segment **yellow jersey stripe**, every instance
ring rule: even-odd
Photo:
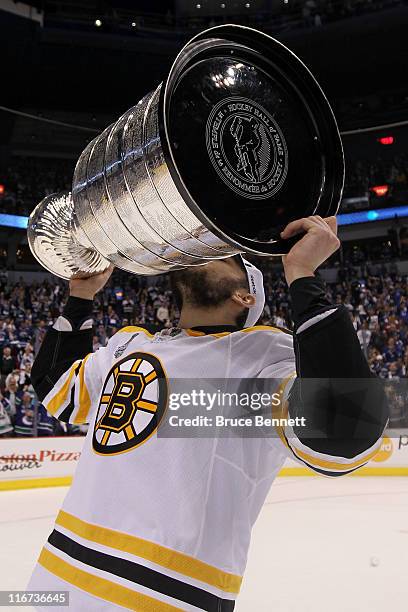
[[[206,335],[205,332],[189,329],[184,329],[185,332],[190,336],[204,336]]]
[[[88,390],[85,381],[85,369],[86,363],[91,354],[88,354],[83,360],[79,372],[79,407],[78,412],[74,420],[74,424],[80,424],[85,423],[91,406],[91,402]]]
[[[363,457],[355,461],[345,463],[317,458],[318,457],[300,450],[296,447],[292,446],[288,439],[288,443],[292,451],[298,458],[302,459],[312,466],[330,470],[336,470],[345,471],[363,466],[365,464],[379,452],[379,447],[375,449]]]
[[[188,555],[137,537],[107,528],[88,523],[66,512],[61,510],[56,520],[56,524],[65,528],[83,538],[108,547],[140,557],[166,568],[215,587],[229,593],[239,593],[242,577],[226,572]]]
[[[283,405],[282,402],[277,406],[272,405],[272,414],[273,418],[286,418],[288,413],[287,399]],[[283,399],[286,388],[290,381],[297,376],[297,372],[293,370],[280,384],[277,391]],[[279,431],[282,427],[276,427],[278,433],[282,440],[281,432]]]
[[[271,326],[261,325],[257,325],[255,326],[246,328],[239,330],[239,331],[243,333],[247,333],[253,331],[269,331],[275,333],[286,333],[281,331],[283,330]]]
[[[48,412],[53,415],[57,412],[64,402],[66,402],[72,379],[75,373],[75,371],[78,365],[79,361],[76,361],[71,367],[67,379],[60,389],[49,402],[45,406]]]
[[[92,595],[122,607],[139,612],[174,612],[182,609],[156,599],[105,579],[87,572],[72,565],[52,553],[48,549],[43,549],[39,558],[39,562],[44,568],[58,577]]]
[[[117,333],[128,332],[126,333],[131,333],[142,332],[149,336],[149,337],[153,337],[154,335],[149,332],[145,329],[137,326],[126,326],[126,327],[119,329]]]

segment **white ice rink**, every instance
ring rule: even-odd
[[[408,478],[390,477],[384,478],[374,477],[329,479],[313,477],[278,478],[275,483],[255,527],[243,588],[236,607],[237,612],[408,612]],[[66,492],[65,487],[18,491],[0,492],[0,586],[3,591],[24,589],[41,547],[52,529],[54,519]]]

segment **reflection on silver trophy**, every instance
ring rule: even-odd
[[[193,38],[178,55],[166,80],[88,144],[77,162],[71,192],[49,195],[35,209],[29,218],[28,237],[32,253],[47,270],[63,278],[92,275],[103,271],[111,264],[134,274],[153,275],[230,256],[243,251],[260,255],[282,255],[289,247],[279,237],[281,229],[291,220],[312,214],[327,216],[336,213],[341,196],[344,176],[343,152],[335,119],[323,92],[307,68],[291,51],[267,35],[245,27],[229,25],[212,28]]]

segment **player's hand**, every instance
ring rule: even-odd
[[[85,278],[79,278],[71,279],[69,283],[69,290],[70,296],[77,297],[84,299],[93,300],[95,294],[103,288],[109,279],[115,266],[111,265],[102,273]]]
[[[340,241],[337,236],[337,224],[336,217],[333,216],[323,219],[319,216],[312,216],[289,223],[281,234],[281,238],[288,239],[300,233],[306,232],[305,236],[298,241],[282,259],[286,278],[288,285],[298,278],[309,276],[313,276],[316,269],[338,249],[340,245]]]

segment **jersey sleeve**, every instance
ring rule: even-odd
[[[378,453],[382,439],[382,430],[372,435],[368,430],[369,426],[361,415],[361,410],[351,402],[356,411],[346,416],[340,403],[344,401],[344,397],[341,393],[328,394],[332,399],[323,400],[319,397],[322,380],[307,381],[311,388],[302,390],[305,381],[294,375],[286,384],[280,411],[281,425],[277,427],[278,436],[286,449],[288,456],[319,474],[330,477],[335,477],[349,474],[362,467]]]
[[[44,398],[42,402],[48,413],[52,415],[59,420],[67,423],[76,424],[80,424],[89,423],[89,419],[95,408],[95,403],[99,397],[98,386],[99,376],[97,353],[91,353],[86,355],[83,359],[77,359],[73,363],[58,379],[51,390]]]
[[[75,298],[69,298],[64,314],[58,318],[53,327],[47,331],[43,342],[34,362],[31,374],[32,384],[40,401],[49,413],[61,421],[73,424],[81,424],[88,423],[99,396],[102,382],[100,364],[104,348],[92,353],[92,302]]]
[[[341,403],[344,399],[337,390],[337,401],[331,393],[324,398],[319,397],[319,388],[322,383],[321,379],[302,381],[296,373],[295,362],[286,361],[277,366],[267,366],[260,374],[261,378],[274,377],[274,388],[280,395],[279,405],[272,407],[272,416],[281,422],[275,426],[276,435],[284,447],[286,456],[307,467],[316,473],[330,477],[346,475],[362,467],[375,456],[381,446],[382,436],[375,433],[373,437],[366,431],[366,424],[361,422],[361,414],[359,410],[344,419]],[[302,397],[301,387],[307,384]],[[355,432],[359,427],[361,432]]]
[[[334,308],[329,305],[326,310],[311,314],[294,328],[292,359],[287,353],[282,353],[282,360],[273,362],[272,356],[260,373],[260,377],[275,377],[281,393],[279,408],[273,415],[281,419],[281,425],[277,427],[277,433],[289,456],[318,473],[332,477],[348,474],[360,468],[376,455],[380,447],[388,416],[387,402],[383,392],[381,381],[373,376],[363,355],[347,312],[343,307]]]

